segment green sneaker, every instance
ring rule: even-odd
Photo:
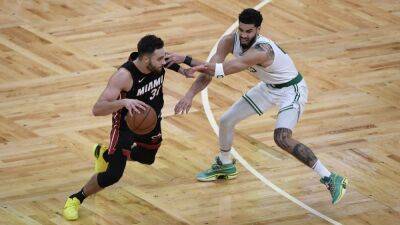
[[[236,169],[235,163],[235,159],[231,164],[222,164],[218,156],[216,157],[215,156],[215,161],[212,165],[211,168],[199,173],[196,177],[198,181],[202,181],[204,182],[209,181],[213,181],[219,179],[235,179],[238,173]]]
[[[344,195],[346,191],[346,189],[348,182],[347,178],[346,178],[334,173],[331,173],[330,177],[325,177],[320,179],[320,182],[326,185],[328,189],[330,192],[332,199],[332,204],[335,204],[339,202]]]

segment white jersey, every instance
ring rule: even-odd
[[[255,65],[248,68],[249,71],[256,74],[259,78],[262,81],[269,84],[280,84],[285,83],[291,80],[297,76],[298,72],[292,60],[289,55],[282,51],[274,42],[267,38],[261,35],[256,36],[256,40],[251,47],[255,46],[257,44],[267,43],[271,46],[273,50],[275,55],[273,63],[269,67],[264,67],[259,65]],[[241,56],[244,52],[240,44],[239,34],[236,32],[234,35],[233,55],[237,57]]]

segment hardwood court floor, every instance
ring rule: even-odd
[[[91,115],[91,108],[111,75],[135,47],[139,38],[148,33],[157,34],[165,40],[167,50],[190,54],[197,58],[205,59],[220,35],[235,21],[238,14],[243,8],[256,6],[257,0],[104,0],[38,1],[19,0],[0,2],[0,224],[145,224],[327,224],[327,222],[301,208],[265,185],[239,164],[240,177],[227,182],[197,183],[194,174],[208,167],[217,151],[217,140],[205,116],[199,95],[188,115],[173,116],[173,106],[193,82],[169,71],[164,86],[166,104],[163,113],[164,142],[155,164],[150,167],[128,162],[124,176],[118,184],[86,200],[80,211],[80,220],[70,223],[63,220],[61,213],[66,196],[81,188],[93,172],[92,145],[97,142],[107,143],[111,117],[95,117]],[[311,207],[343,224],[400,224],[400,196],[400,5],[398,0],[336,0],[330,1],[308,0],[276,0],[261,9],[264,17],[262,33],[279,43],[292,57],[309,85],[309,104],[295,132],[295,137],[311,147],[328,168],[349,177],[350,183],[347,195],[338,205],[331,206],[329,195],[315,173],[278,148],[272,140],[276,110],[247,119],[237,126],[234,145],[240,154],[258,171],[281,188]],[[209,87],[210,104],[217,119],[245,91],[257,83],[256,79],[244,72],[219,81],[214,81]]]

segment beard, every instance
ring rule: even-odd
[[[163,66],[159,68],[155,67],[151,62],[150,60],[148,67],[147,65],[147,69],[151,71],[152,73],[157,74],[161,74]]]
[[[242,49],[246,50],[250,48],[256,40],[257,36],[256,34],[248,43],[242,43],[240,40],[240,44],[242,48]]]

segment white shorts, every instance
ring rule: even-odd
[[[279,109],[277,122],[275,127],[278,128],[282,127],[284,128],[293,129],[296,125],[300,117],[304,110],[306,102],[307,102],[308,90],[306,83],[304,79],[303,79],[297,84],[286,87],[280,89],[272,87],[263,82],[258,83],[255,87],[251,88],[243,97],[259,115],[261,115],[270,108],[278,105]]]

